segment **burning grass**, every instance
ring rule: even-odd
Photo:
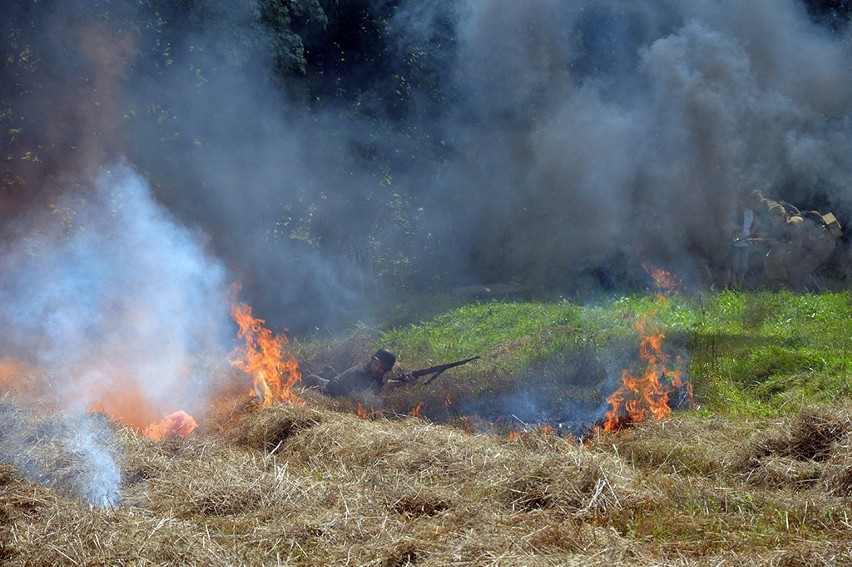
[[[0,557],[9,565],[93,563],[269,564],[278,562],[311,565],[352,563],[361,565],[684,564],[830,564],[852,560],[848,534],[849,440],[852,409],[800,415],[789,424],[769,423],[750,435],[750,426],[679,417],[667,422],[643,424],[619,433],[601,433],[584,446],[552,434],[531,431],[513,438],[474,434],[412,418],[368,419],[319,407],[247,404],[223,421],[185,437],[173,436],[157,442],[113,422],[106,422],[121,474],[120,497],[112,506],[96,507],[75,490],[68,471],[83,468],[49,440],[60,430],[56,416],[40,415],[5,401],[0,416],[0,444],[7,454],[23,440],[43,439],[30,450],[30,459],[66,463],[65,467],[48,467],[36,483],[15,465],[0,466],[0,517],[8,528],[0,532]],[[770,458],[783,454],[810,464],[815,480],[799,484],[799,471],[789,470],[787,483],[755,482],[754,470],[773,468]],[[805,437],[817,439],[809,449],[801,446]]]

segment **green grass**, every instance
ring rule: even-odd
[[[452,377],[442,388],[472,401],[519,392],[542,392],[541,397],[555,401],[586,396],[600,389],[604,370],[610,379],[624,367],[638,365],[636,354],[640,339],[638,323],[643,322],[646,329],[665,334],[665,347],[678,356],[693,384],[696,401],[704,410],[730,415],[777,415],[815,403],[824,403],[849,394],[852,347],[852,292],[814,294],[729,292],[661,298],[651,293],[606,298],[588,302],[564,299],[509,301],[480,301],[459,305],[422,298],[410,301],[408,306],[421,305],[406,318],[405,306],[393,310],[393,324],[375,331],[375,346],[384,345],[398,352],[401,368],[408,370],[479,355],[483,358],[472,364],[451,370]],[[423,321],[424,304],[446,309]],[[586,368],[565,369],[581,358]],[[429,397],[422,389],[415,392],[422,399]]]
[[[825,402],[849,394],[850,352],[852,348],[852,297],[849,292],[818,295],[798,295],[787,293],[727,293],[718,294],[703,303],[701,319],[688,332],[690,337],[694,379],[715,402],[714,410],[745,414],[775,412],[796,409],[813,402]]]
[[[544,303],[536,302],[510,303],[491,302],[469,304],[444,313],[427,322],[389,330],[383,334],[383,341],[407,357],[430,361],[449,361],[476,355],[492,355],[507,371],[517,371],[537,359],[577,345],[583,340],[579,308],[567,302]],[[502,355],[505,349],[511,349],[511,356]]]

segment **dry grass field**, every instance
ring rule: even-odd
[[[5,565],[441,565],[852,565],[852,408],[810,409],[779,420],[723,420],[692,412],[677,412],[668,420],[592,436],[583,443],[534,428],[509,437],[474,433],[413,418],[362,418],[307,393],[305,405],[282,404],[263,409],[240,396],[222,403],[192,435],[154,441],[99,415],[75,418],[22,407],[7,396],[0,406],[0,481],[0,561]],[[67,442],[79,435],[83,421],[108,449],[121,477],[112,493],[96,487],[110,481],[81,447]],[[103,506],[92,505],[92,485],[110,500]]]

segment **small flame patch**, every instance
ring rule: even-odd
[[[639,357],[644,369],[639,375],[635,374],[628,369],[622,371],[622,384],[607,400],[610,407],[604,419],[602,429],[606,431],[615,431],[649,419],[662,420],[671,415],[670,396],[677,391],[684,391],[688,399],[690,405],[694,407],[691,384],[683,380],[682,371],[672,367],[670,357],[663,351],[663,341],[666,335],[656,328],[655,317],[666,304],[670,295],[676,294],[675,288],[680,282],[678,276],[661,269],[653,269],[644,263],[643,266],[653,278],[658,291],[654,307],[637,321],[636,328],[640,335]]]
[[[277,401],[287,401],[293,403],[303,402],[291,389],[301,378],[298,362],[285,347],[289,341],[285,334],[274,334],[264,326],[265,321],[253,316],[251,307],[231,298],[231,313],[239,328],[239,337],[245,338],[245,346],[237,349],[232,364],[253,378],[253,385],[250,393],[262,402],[263,407],[268,407]],[[240,287],[234,286],[233,297],[237,295]]]

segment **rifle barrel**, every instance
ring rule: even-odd
[[[446,370],[458,366],[465,364],[480,358],[480,356],[475,356],[470,358],[454,362],[441,365],[437,365],[415,371],[409,374],[415,379],[426,375],[433,375],[424,383],[428,384]]]

